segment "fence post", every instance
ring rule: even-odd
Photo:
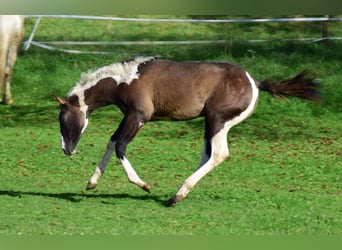
[[[36,21],[30,36],[28,40],[28,41],[25,42],[23,48],[24,51],[27,51],[29,48],[31,44],[36,31],[39,25],[41,18],[41,17],[40,15]]]
[[[329,15],[325,15],[326,18],[328,18],[328,20],[324,21],[323,20],[322,29],[322,33],[323,43],[325,43],[326,44],[328,40],[328,27],[329,21]]]

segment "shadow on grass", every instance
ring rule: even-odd
[[[18,125],[23,126],[37,126],[41,127],[43,123],[44,124],[57,123],[58,119],[58,105],[39,105],[34,104],[30,105],[12,105],[8,106],[2,105],[0,107],[0,117],[3,118],[0,124],[0,127],[17,127]]]
[[[166,201],[155,195],[142,195],[136,196],[138,195],[122,194],[97,194],[91,193],[93,194],[75,193],[50,193],[38,192],[22,191],[4,190],[0,190],[0,196],[6,196],[20,198],[23,196],[31,196],[44,197],[60,199],[76,203],[80,202],[84,199],[123,199],[146,200],[150,200],[154,201],[164,207],[165,202]],[[110,204],[112,203],[102,202],[104,204]]]

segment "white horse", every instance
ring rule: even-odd
[[[13,66],[14,66],[17,56],[18,48],[20,44],[23,37],[24,29],[24,17],[17,15],[0,15],[0,95],[5,84],[5,89],[2,102],[6,104],[12,104],[12,99],[10,89],[10,84]]]

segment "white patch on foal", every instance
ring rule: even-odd
[[[75,95],[80,96],[86,90],[97,84],[98,81],[105,78],[113,78],[118,85],[122,83],[129,84],[135,79],[139,79],[139,74],[138,69],[139,65],[143,64],[155,59],[154,57],[138,57],[133,60],[125,62],[116,63],[102,67],[94,71],[90,71],[86,73],[81,73],[81,78],[77,85],[68,93],[68,96]]]
[[[131,164],[126,157],[123,157],[123,159],[120,159],[121,162],[123,166],[127,176],[128,180],[132,183],[133,183],[142,188],[145,188],[143,187],[148,185],[143,181],[139,177],[134,169]]]

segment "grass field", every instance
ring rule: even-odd
[[[82,47],[76,49],[116,51],[114,55],[80,55],[49,51],[33,47],[28,52],[19,54],[12,81],[14,104],[10,106],[0,105],[0,235],[231,235],[342,235],[342,141],[341,137],[342,125],[342,43],[338,41],[323,43],[285,42],[273,40],[284,37],[320,37],[321,23],[226,24],[162,24],[82,21],[76,20],[47,19],[42,21],[35,40],[190,40],[266,38],[273,41],[262,43],[233,43],[217,45],[176,45],[152,46]],[[76,83],[82,72],[135,56],[136,55],[156,55],[177,60],[220,60],[229,61],[242,65],[257,79],[273,78],[278,79],[287,78],[309,66],[323,84],[324,101],[314,104],[293,99],[280,101],[262,93],[258,107],[251,117],[230,131],[228,138],[231,157],[202,179],[185,200],[172,208],[166,208],[163,204],[192,172],[199,162],[202,148],[203,122],[202,118],[181,122],[158,122],[146,124],[127,149],[127,155],[140,176],[152,186],[152,194],[145,193],[128,182],[120,163],[114,157],[95,190],[85,191],[87,181],[104,152],[107,141],[116,128],[122,116],[113,105],[94,112],[90,118],[90,123],[78,146],[78,154],[71,157],[63,156],[59,143],[58,104],[52,99],[53,94],[64,96]],[[331,23],[329,29],[331,36],[342,36],[341,23]],[[28,19],[26,23],[26,39],[33,26],[34,19]]]

